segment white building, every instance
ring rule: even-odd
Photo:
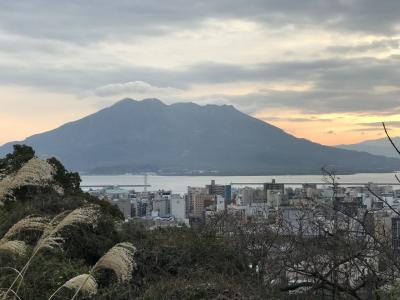
[[[186,204],[185,199],[184,199],[178,194],[173,194],[171,195],[170,204],[170,211],[172,216],[174,216],[177,221],[182,221],[186,219]]]
[[[169,198],[168,200],[169,197],[164,196],[160,194],[155,194],[154,198],[152,203],[153,203],[152,215],[153,217],[155,216],[162,217],[167,216],[170,212],[169,205],[170,207]]]
[[[217,195],[216,200],[216,211],[221,211],[225,210],[226,206],[225,208],[225,198],[219,195]]]

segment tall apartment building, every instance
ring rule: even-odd
[[[214,205],[215,203],[216,196],[212,195],[204,194],[194,194],[193,197],[193,207],[192,216],[197,217],[203,217],[205,208],[211,205]]]
[[[208,194],[213,195],[219,195],[223,197],[224,197],[225,191],[225,186],[223,185],[219,185],[215,184],[215,180],[212,180],[210,185],[206,185],[207,191],[208,189]]]
[[[284,195],[284,184],[275,182],[275,179],[272,179],[271,183],[266,183],[262,186],[264,186],[264,202],[269,203],[273,206],[279,206],[283,199]]]
[[[208,194],[213,195],[218,195],[225,198],[225,200],[229,205],[231,202],[231,197],[232,199],[231,192],[231,185],[219,185],[215,184],[215,180],[212,180],[210,185],[206,185],[206,189],[208,190]]]
[[[200,194],[207,195],[208,193],[208,189],[204,187],[191,187],[189,186],[188,188],[186,202],[186,214],[188,215],[193,213],[193,208],[194,206],[193,201],[194,195]]]
[[[148,199],[144,198],[135,198],[137,199],[132,199],[131,202],[132,207],[131,208],[131,213],[132,217],[144,217],[150,214],[150,206],[151,208],[150,202]]]

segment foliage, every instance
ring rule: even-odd
[[[6,155],[6,157],[2,159],[0,159],[0,175],[2,174],[7,175],[12,173],[15,172],[21,168],[24,164],[35,156],[35,152],[34,151],[31,147],[24,145],[18,145],[18,144],[13,146],[14,150],[14,152]]]
[[[31,256],[32,260],[26,273],[19,294],[24,299],[46,299],[50,292],[69,279],[87,269],[92,265],[109,249],[119,240],[114,222],[122,220],[122,215],[118,208],[103,200],[98,199],[83,192],[79,189],[80,178],[78,174],[68,172],[60,162],[54,158],[46,161],[55,169],[54,175],[49,179],[49,185],[31,185],[29,181],[20,185],[11,187],[14,197],[13,201],[7,201],[0,208],[0,237],[2,245],[0,249],[0,267],[6,267],[7,272],[0,272],[0,287],[4,288],[10,286],[16,274],[10,270],[22,270],[26,261],[17,255],[19,249],[25,252],[38,250],[41,235],[46,225],[54,217],[60,214],[64,214],[52,240],[42,240],[43,245],[56,245],[54,241],[62,242],[63,253],[51,247],[40,254]],[[30,147],[15,145],[13,153],[0,160],[1,169],[5,176],[14,176],[33,159],[46,162],[35,157],[34,152]],[[86,225],[76,226],[67,230],[62,230],[62,240],[60,235],[62,228],[77,221],[81,224],[84,219],[79,215],[72,216],[69,220],[65,218],[67,212],[90,206],[96,205],[100,215],[96,222],[95,226],[87,226],[94,220],[88,219]]]
[[[143,300],[158,299],[162,300],[173,299],[177,300],[182,299],[215,299],[226,300],[231,299],[235,300],[256,299],[263,299],[255,293],[256,289],[253,285],[247,286],[241,282],[237,281],[235,277],[227,277],[222,275],[218,275],[211,273],[203,272],[194,276],[186,277],[176,277],[169,280],[158,282],[151,286],[139,299]],[[269,299],[273,299],[271,296]]]
[[[71,193],[76,192],[80,193],[80,184],[81,180],[79,174],[75,172],[68,172],[65,168],[60,161],[53,157],[53,158],[48,159],[48,162],[55,167],[56,171],[54,178],[55,182],[56,182],[66,191]]]
[[[140,221],[122,222],[122,215],[116,206],[81,191],[79,174],[68,172],[57,159],[46,160],[55,170],[49,185],[25,185],[13,188],[14,200],[5,202],[0,208],[0,288],[13,287],[21,299],[27,300],[58,299],[96,299],[100,300],[147,299],[336,299],[374,299],[372,295],[387,299],[397,299],[399,295],[399,285],[393,283],[400,266],[396,253],[391,252],[391,240],[381,240],[377,232],[372,230],[368,211],[361,217],[347,216],[340,212],[331,210],[325,215],[320,215],[325,208],[314,206],[304,214],[323,232],[317,236],[297,233],[284,225],[275,226],[255,220],[244,223],[228,214],[217,215],[208,225],[194,228],[180,227],[147,230]],[[25,146],[16,146],[13,153],[0,160],[0,165],[6,177],[15,175],[30,161],[35,158],[33,149]],[[319,221],[322,216],[336,226],[321,227]],[[362,229],[362,237],[354,238],[353,224]],[[288,273],[295,274],[293,281],[288,280]],[[304,225],[311,226],[308,220]]]
[[[380,298],[383,300],[395,300],[400,299],[400,283],[398,282],[396,282],[392,287],[382,290],[380,294]]]

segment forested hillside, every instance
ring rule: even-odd
[[[0,292],[0,299],[13,299],[14,293],[18,293],[19,299],[49,299],[54,292],[52,299],[71,299],[81,285],[85,283],[76,296],[81,299],[257,299],[265,292],[260,288],[242,258],[238,256],[233,245],[218,237],[213,230],[181,228],[147,231],[137,223],[122,223],[122,216],[118,209],[107,202],[93,197],[81,191],[79,187],[80,179],[78,173],[69,173],[57,159],[41,160],[35,158],[33,149],[25,146],[15,146],[13,152],[0,161],[1,176],[0,189]],[[122,247],[129,242],[136,250],[124,254],[134,253],[132,268],[125,269],[127,260],[113,262],[106,268],[94,268],[105,254],[116,245]],[[87,280],[84,274],[89,274],[92,269],[96,269]],[[17,277],[17,270],[23,274],[23,280]],[[125,270],[125,274],[118,274],[120,268]]]

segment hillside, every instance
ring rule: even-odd
[[[354,144],[340,145],[337,146],[338,148],[350,150],[361,151],[367,152],[371,154],[397,158],[399,156],[392,146],[386,137],[379,139],[369,140]],[[394,137],[393,140],[396,145],[400,145],[400,137]]]
[[[248,259],[238,254],[238,247],[209,230],[183,227],[159,228],[147,231],[141,222],[122,222],[122,214],[116,206],[83,192],[79,185],[80,179],[78,174],[68,172],[60,162],[53,158],[46,160],[38,159],[33,149],[25,146],[16,146],[13,152],[0,161],[0,299],[48,300],[53,299],[139,300],[150,299],[269,299],[270,289],[262,294],[251,270],[242,267]],[[25,274],[19,286],[16,275],[21,273]],[[88,282],[81,280],[86,278],[89,269],[92,274]]]
[[[237,110],[232,106],[224,106],[211,105],[201,106],[191,103],[180,103],[167,105],[156,99],[150,99],[139,101],[124,99],[111,106],[93,114],[50,131],[32,136],[23,141],[8,143],[0,148],[0,155],[4,155],[12,150],[12,144],[23,143],[35,148],[38,154],[55,156],[64,162],[67,168],[76,171],[109,174],[123,173],[156,172],[160,174],[193,174],[204,173],[254,175],[259,174],[282,174],[319,173],[322,166],[327,166],[340,172],[382,172],[400,169],[400,160],[351,151],[325,146],[295,137],[274,126],[249,116]]]

